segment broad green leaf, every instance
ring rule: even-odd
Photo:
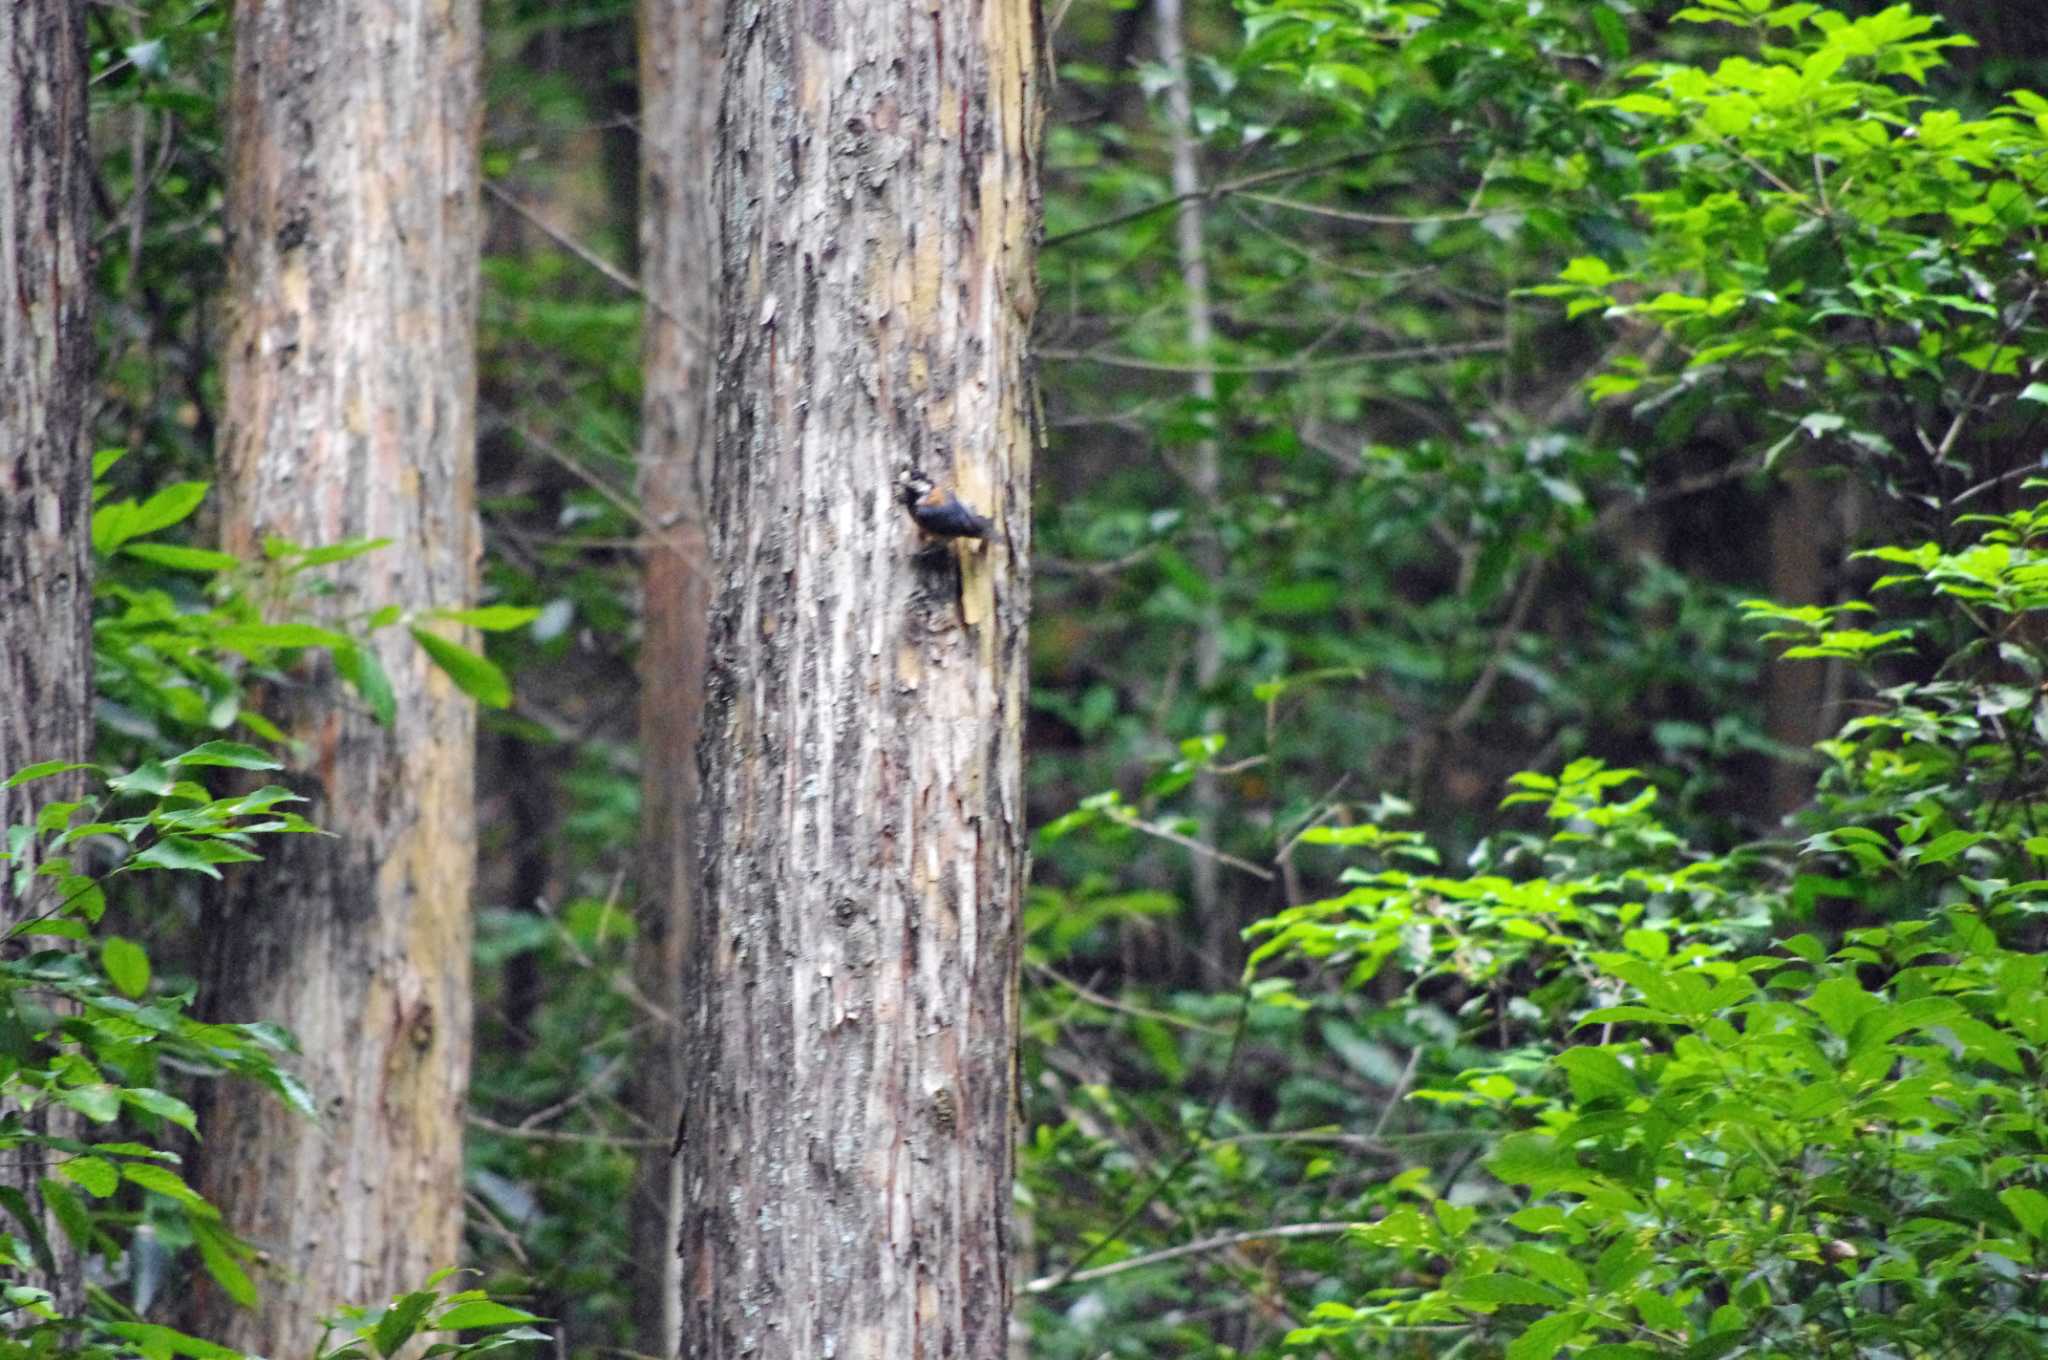
[[[149,959],[141,946],[123,936],[113,935],[105,938],[101,947],[102,965],[108,976],[122,992],[131,997],[141,997],[148,989],[151,973]]]
[[[458,610],[434,610],[428,617],[450,621],[488,632],[501,632],[523,627],[539,617],[541,610],[536,607],[520,607],[504,605],[496,605]]]
[[[27,783],[72,771],[85,770],[100,772],[103,768],[97,764],[63,761],[44,761],[25,766],[16,771],[0,785],[0,789],[18,787]]]
[[[2030,1187],[2016,1186],[1999,1191],[1998,1198],[2028,1235],[2048,1245],[2048,1194]]]
[[[240,560],[230,554],[213,550],[158,543],[128,543],[120,549],[123,555],[175,570],[212,574],[235,569]]]
[[[393,1355],[417,1332],[426,1312],[439,1301],[440,1295],[434,1289],[409,1292],[394,1300],[378,1321],[372,1334],[372,1342],[379,1354],[388,1357]]]
[[[486,707],[502,709],[510,705],[511,693],[509,683],[501,670],[486,658],[421,627],[414,626],[409,631],[422,648],[462,691]]]
[[[81,1186],[96,1198],[104,1198],[114,1193],[120,1183],[120,1175],[115,1165],[103,1158],[95,1156],[77,1156],[69,1159],[59,1165],[58,1170],[62,1175]]]
[[[215,740],[204,743],[173,758],[172,763],[178,765],[214,766],[253,770],[283,769],[282,763],[257,747],[224,740]]]
[[[462,1302],[434,1316],[432,1325],[435,1330],[455,1330],[542,1321],[542,1317],[487,1299]]]

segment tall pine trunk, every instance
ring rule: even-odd
[[[1034,309],[1039,28],[1029,0],[840,0],[804,5],[736,0],[729,16],[715,190],[721,216],[721,359],[711,517],[716,582],[705,749],[705,893],[688,954],[684,1122],[683,1353],[696,1359],[840,1356],[855,1360],[1003,1356],[1009,1300],[1016,918],[1025,865],[1019,734],[1024,714],[1030,469],[1036,434],[1025,342]],[[995,521],[997,539],[924,553],[892,487],[903,465],[916,464]]]
[[[0,294],[0,592],[0,779],[21,766],[47,760],[85,761],[90,751],[92,702],[90,513],[91,453],[86,427],[92,352],[89,312],[89,158],[83,9],[72,0],[6,0],[0,7]],[[77,780],[63,777],[0,793],[0,828],[32,821],[36,805],[77,797]],[[56,1254],[54,1271],[22,1282],[50,1291],[60,1310],[75,1311],[83,1287],[65,1237],[52,1221],[45,1227]],[[48,908],[11,889],[19,864],[0,861],[0,938],[28,912]],[[0,1185],[30,1192],[44,1170],[20,1148],[0,1156]],[[35,1131],[65,1133],[61,1116],[48,1104],[31,1117]]]
[[[725,0],[639,0],[641,277],[648,299],[644,314],[640,496],[648,524],[641,651],[642,835],[635,962],[637,986],[664,1014],[642,1019],[634,1072],[633,1105],[643,1127],[665,1134],[678,1116],[685,1077],[680,1024],[685,944],[701,889],[696,821],[701,808],[697,750],[702,724],[709,592],[706,493],[709,476],[717,291],[717,225],[707,170],[713,160]],[[636,1349],[653,1357],[675,1355],[680,1338],[680,1166],[665,1137],[639,1157],[631,1217]]]
[[[336,589],[317,606],[330,621],[357,620],[382,607],[461,608],[473,602],[478,542],[474,503],[474,309],[478,254],[479,37],[473,0],[248,0],[236,6],[228,204],[230,316],[222,461],[227,545],[253,557],[272,534],[307,545],[383,537],[390,545],[322,572]],[[297,785],[313,802],[307,813],[335,837],[281,837],[234,877],[204,985],[215,1018],[278,1021],[296,1033],[321,1122],[307,1121],[259,1090],[223,1084],[206,1116],[201,1187],[264,1255],[262,1307],[243,1313],[209,1293],[198,1308],[202,1334],[267,1355],[302,1354],[319,1336],[318,1318],[341,1304],[379,1301],[457,1260],[461,1217],[463,1117],[469,1059],[474,714],[467,701],[399,627],[377,633],[377,652],[395,695],[395,721],[383,727],[320,657],[261,699],[299,745]]]

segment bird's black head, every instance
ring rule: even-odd
[[[933,490],[935,483],[919,469],[910,467],[902,470],[899,476],[897,494],[899,501],[906,506],[912,506]]]

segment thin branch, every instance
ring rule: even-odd
[[[1519,216],[1524,210],[1467,211],[1412,215],[1367,213],[1329,207],[1274,195],[1246,193],[1244,197],[1256,202],[1316,216],[1363,225],[1388,226],[1410,226],[1471,221],[1512,213]]]
[[[1396,348],[1315,359],[1280,360],[1258,363],[1183,364],[1122,354],[1043,347],[1034,350],[1038,357],[1144,371],[1187,375],[1202,371],[1233,374],[1282,374],[1334,369],[1384,362],[1438,361],[1498,352],[1505,348],[1499,339],[1483,340]]]
[[[647,292],[637,280],[549,222],[495,181],[486,179],[481,182],[487,193],[532,225],[543,234],[624,291],[642,300],[647,307],[678,328],[694,343],[708,346],[709,338],[701,328],[683,319]]]
[[[464,1191],[464,1202],[480,1220],[508,1249],[523,1269],[531,1271],[531,1263],[516,1233],[507,1225],[484,1199],[473,1191]]]
[[[1420,1045],[1416,1045],[1411,1050],[1402,1072],[1382,1109],[1373,1129],[1372,1139],[1380,1140],[1393,1113],[1405,1096],[1407,1089],[1412,1082],[1418,1067],[1422,1050]]]
[[[1379,157],[1434,147],[1461,144],[1465,139],[1461,137],[1434,137],[1352,152],[1300,166],[1284,167],[1244,176],[1184,193],[1177,193],[1085,226],[1045,237],[1040,244],[1042,250],[1109,229],[1173,208],[1190,199],[1211,199],[1293,179],[1304,178],[1330,170]]]
[[[521,1131],[532,1131],[588,1101],[622,1066],[628,1055],[621,1052],[568,1096],[521,1119],[515,1127]]]
[[[1152,1184],[1093,1246],[1084,1251],[1057,1276],[1044,1284],[1043,1289],[1058,1288],[1078,1277],[1086,1264],[1120,1236],[1171,1184],[1201,1150],[1209,1144],[1215,1121],[1230,1088],[1249,1024],[1252,1001],[1249,980],[1238,991],[1239,1010],[1216,1091],[1205,1113],[1201,1127],[1171,1164],[1157,1176]],[[1033,1292],[1043,1292],[1035,1281],[1030,1287]]]
[[[1221,1037],[1227,1037],[1229,1031],[1212,1025],[1111,998],[1065,976],[1047,966],[1035,963],[1028,965],[1032,972],[1069,991],[1082,1000],[1107,1010]]]
[[[1268,882],[1274,881],[1276,875],[1265,868],[1215,848],[1197,839],[1138,817],[1134,814],[1115,815],[1117,823],[1173,843]]]
[[[471,1127],[502,1136],[523,1140],[624,1148],[651,1148],[668,1146],[668,1139],[579,1133],[559,1130],[529,1129],[503,1124],[475,1114],[468,1114],[465,1122]]]
[[[1497,632],[1487,661],[1463,700],[1446,720],[1442,729],[1445,735],[1457,735],[1476,718],[1497,682],[1514,639],[1520,632],[1534,603],[1546,563],[1538,558],[1530,567],[1508,615]]]
[[[1026,1293],[1044,1293],[1068,1284],[1087,1282],[1170,1261],[1256,1241],[1341,1235],[1367,1225],[1354,1222],[1311,1222],[1226,1233],[1082,1271],[1043,1277],[1029,1282],[1023,1287]]]

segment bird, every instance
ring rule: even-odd
[[[996,536],[995,525],[959,499],[949,490],[936,484],[923,472],[913,469],[905,473],[898,487],[898,497],[920,529],[927,534],[940,538],[972,538],[986,541]]]

